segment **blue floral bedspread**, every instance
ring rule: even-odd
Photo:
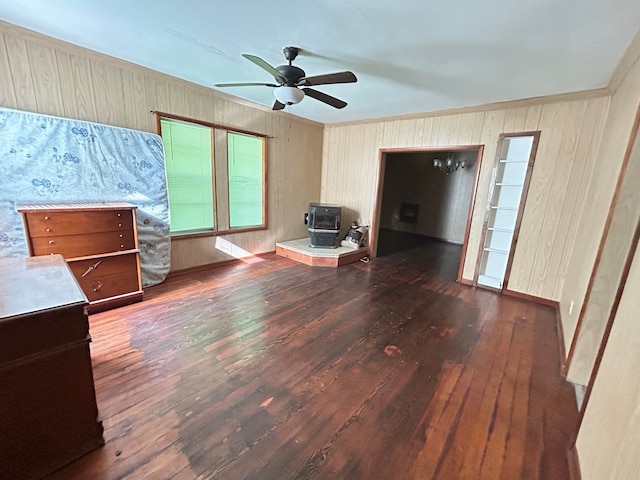
[[[157,135],[145,132],[62,118],[0,108],[0,256],[28,256],[28,251],[22,219],[16,208],[21,204],[125,201],[137,205],[137,224],[143,285],[148,286],[161,282],[167,275],[170,265],[169,213],[162,139]]]

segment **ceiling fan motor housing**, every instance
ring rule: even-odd
[[[295,66],[289,65],[282,65],[275,68],[284,76],[286,80],[283,85],[288,86],[296,86],[301,78],[305,77],[305,72],[300,68]]]

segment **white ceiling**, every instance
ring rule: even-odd
[[[102,2],[83,0],[0,0],[0,19],[209,87],[216,83],[239,82],[273,82],[269,74],[241,56],[242,52],[258,55],[274,66],[286,63],[281,48],[290,45],[303,49],[295,64],[311,75],[351,69],[356,75],[359,83],[315,87],[349,103],[340,111],[310,98],[285,109],[292,114],[325,123],[330,123],[432,111],[605,87],[640,25],[640,0],[400,0],[232,1],[192,0],[114,0]],[[219,90],[264,105],[273,105],[272,87],[238,87]]]

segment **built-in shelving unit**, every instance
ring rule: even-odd
[[[520,208],[524,191],[528,180],[528,172],[532,166],[534,147],[537,135],[531,134],[519,136],[503,136],[499,150],[499,156],[492,184],[492,193],[489,203],[488,213],[484,226],[482,246],[476,284],[502,290],[511,254],[513,239],[518,226]]]

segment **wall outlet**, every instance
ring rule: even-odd
[[[573,299],[570,303],[568,311],[569,316],[570,314],[571,316],[573,311],[574,305],[574,301]]]

